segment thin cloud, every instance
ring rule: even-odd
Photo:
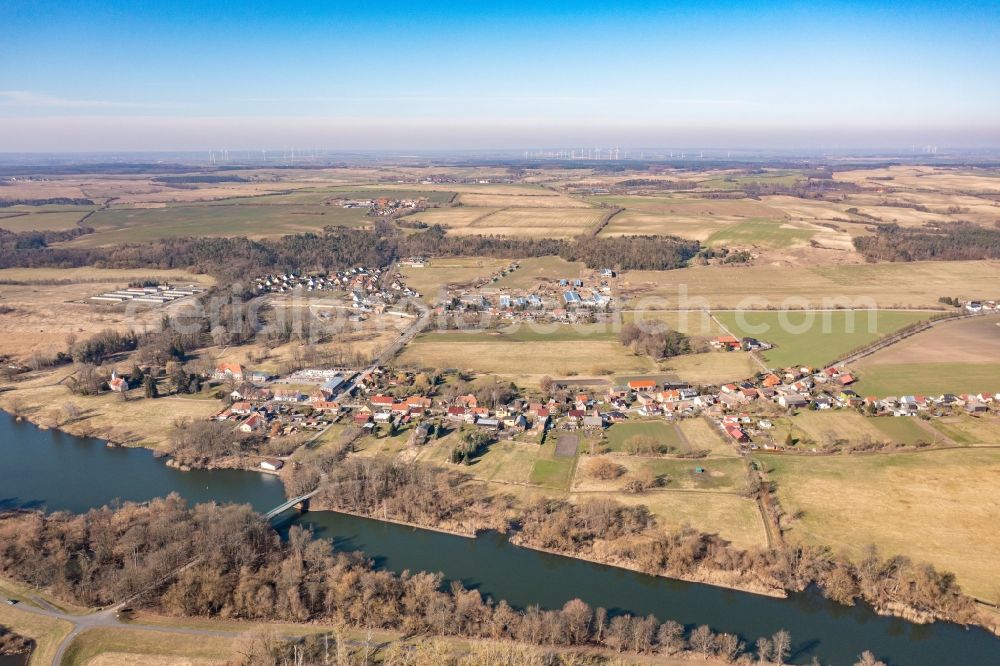
[[[368,96],[312,96],[308,97],[268,97],[246,98],[237,100],[242,103],[339,103],[372,102],[471,102],[492,103],[505,101],[526,102],[588,102],[601,101],[601,98],[593,97],[563,96],[494,96],[486,97],[464,96],[380,96],[376,97]]]
[[[161,106],[141,103],[105,100],[81,99],[73,99],[54,96],[29,91],[15,90],[0,91],[0,105],[16,107],[79,109],[151,108],[162,108]]]

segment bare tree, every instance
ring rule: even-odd
[[[854,666],[886,666],[885,662],[877,659],[871,651],[865,650],[859,657],[857,662],[855,662]]]
[[[779,664],[784,664],[791,651],[791,636],[789,632],[783,629],[781,629],[773,635],[771,640],[772,644],[772,655],[775,662]]]
[[[707,625],[701,625],[693,631],[689,639],[689,643],[691,648],[705,657],[709,656],[714,651],[715,643],[715,637],[713,633]]]
[[[772,655],[772,645],[771,640],[765,637],[759,637],[755,644],[758,663],[762,664],[769,663]]]

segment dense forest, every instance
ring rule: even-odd
[[[877,226],[873,235],[854,238],[855,248],[870,262],[885,261],[897,262],[937,260],[942,261],[993,259],[1000,258],[1000,229],[989,229],[966,223],[954,223],[934,228],[928,227],[916,229],[904,228],[894,224]]]
[[[701,249],[697,242],[664,237],[581,238],[572,240],[536,239],[518,239],[490,236],[450,237],[438,225],[406,237],[381,229],[370,230],[327,227],[323,232],[284,236],[276,239],[252,240],[244,238],[188,238],[166,239],[146,244],[129,244],[104,248],[62,248],[49,246],[90,231],[14,233],[0,230],[0,268],[19,267],[71,267],[189,269],[229,280],[278,271],[330,271],[358,265],[383,266],[398,258],[411,255],[444,256],[483,256],[518,258],[557,255],[571,261],[582,261],[592,268],[607,267],[622,269],[664,270],[681,267]]]

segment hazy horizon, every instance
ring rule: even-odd
[[[996,3],[885,3],[875,8],[862,3],[789,4],[677,3],[655,9],[636,1],[612,6],[587,2],[481,7],[463,3],[371,3],[343,8],[323,3],[235,7],[176,1],[139,7],[123,2],[56,3],[14,1],[0,7],[5,33],[0,55],[9,65],[0,77],[0,152],[273,150],[284,148],[338,150],[487,150],[555,146],[563,149],[622,148],[829,150],[923,146],[976,149],[1000,147],[1000,91],[996,73],[1000,60],[1000,6]]]

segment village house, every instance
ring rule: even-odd
[[[656,381],[649,379],[643,379],[641,380],[632,380],[627,383],[627,387],[632,391],[650,391],[656,389]]]
[[[260,412],[254,412],[236,428],[240,431],[246,433],[256,432],[264,429],[266,425],[266,419]]]
[[[803,408],[808,404],[808,400],[803,396],[797,393],[784,393],[779,396],[777,401],[779,405],[785,408],[792,409]]]
[[[254,410],[251,402],[247,401],[239,401],[232,404],[229,410],[232,414],[241,415],[248,415]]]
[[[741,344],[739,339],[730,335],[725,335],[723,336],[718,336],[710,342],[711,346],[716,349],[726,351],[732,351],[740,349]]]
[[[280,388],[275,390],[273,398],[274,402],[281,402],[296,403],[302,400],[302,393],[297,389]]]
[[[237,363],[219,363],[216,367],[212,377],[214,379],[224,381],[228,380],[241,381],[244,379],[244,372],[242,366]]]

